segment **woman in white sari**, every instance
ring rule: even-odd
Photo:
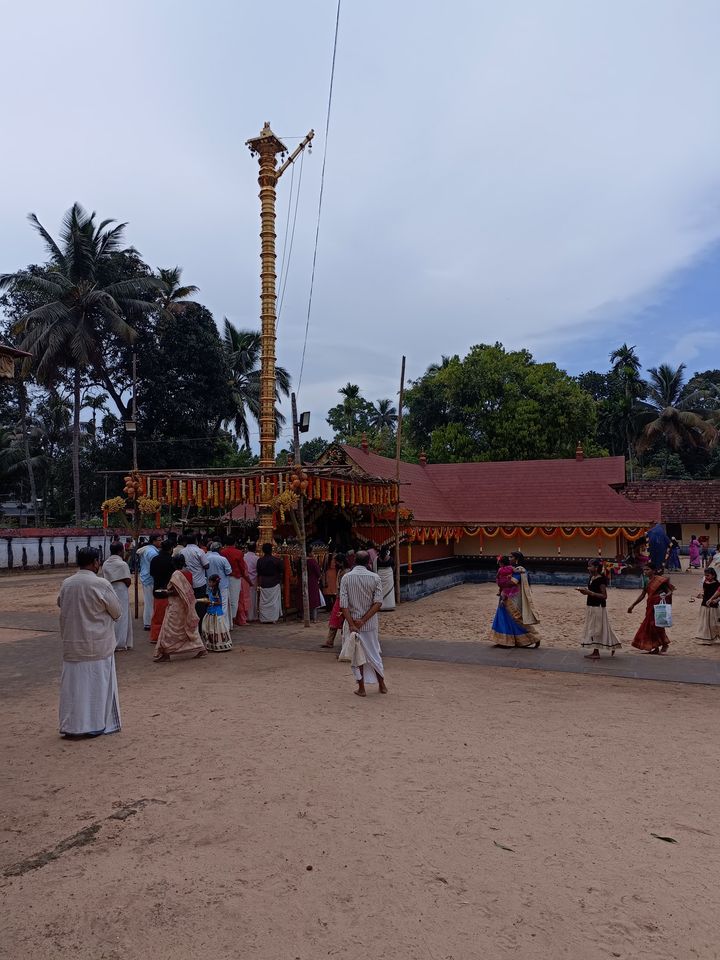
[[[111,543],[110,550],[110,555],[103,565],[102,570],[103,577],[111,584],[120,604],[122,613],[120,619],[114,622],[114,628],[116,640],[115,650],[125,651],[133,649],[133,641],[132,622],[130,613],[129,590],[131,582],[131,575],[129,567],[124,558],[124,547],[119,541]]]
[[[381,611],[385,611],[394,610],[396,605],[395,590],[394,562],[390,553],[389,547],[383,546],[380,552],[377,561],[377,572],[380,577],[383,593],[383,598]]]

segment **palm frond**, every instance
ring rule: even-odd
[[[35,213],[28,214],[28,220],[44,241],[51,258],[52,262],[56,264],[60,270],[64,271],[66,268],[65,256],[54,239],[39,220]]]

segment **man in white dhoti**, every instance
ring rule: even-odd
[[[57,602],[60,609],[60,629],[63,653],[59,714],[61,735],[70,738],[85,737],[120,731],[121,724],[114,656],[115,638],[113,622],[119,619],[122,613],[119,601],[110,583],[98,575],[100,568],[99,551],[94,548],[83,548],[78,551],[78,572],[63,582]]]
[[[359,551],[356,555],[354,568],[343,575],[340,585],[340,606],[345,619],[343,632],[353,631],[357,633],[367,662],[363,665],[351,668],[359,688],[353,692],[362,697],[366,696],[366,684],[378,684],[380,693],[388,693],[384,680],[384,670],[379,639],[379,623],[377,615],[382,606],[383,592],[380,577],[369,569],[370,557],[366,551]]]
[[[159,553],[159,547],[162,539],[160,535],[151,535],[147,545],[138,550],[137,555],[139,563],[139,575],[143,591],[143,615],[144,629],[150,632],[154,608],[154,581],[149,569],[152,561]]]
[[[257,581],[260,588],[259,607],[259,619],[261,623],[276,623],[282,615],[282,586],[284,575],[284,565],[281,559],[272,555],[272,544],[264,543],[262,549],[263,556],[257,561]]]
[[[114,628],[116,643],[115,650],[129,650],[133,648],[133,636],[130,609],[129,589],[131,584],[131,575],[129,567],[124,558],[124,547],[119,541],[111,543],[110,550],[110,555],[103,565],[102,570],[103,577],[111,584],[120,604],[121,610],[121,617],[115,621]]]

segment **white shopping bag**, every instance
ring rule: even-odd
[[[667,628],[672,627],[672,606],[664,602],[661,602],[654,606],[654,618],[655,626],[659,628]]]

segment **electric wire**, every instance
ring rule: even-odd
[[[289,231],[290,217],[292,209],[292,203],[294,183],[294,176],[295,168],[293,163],[291,170],[291,177],[285,227],[279,275],[280,281],[280,285],[282,285],[282,280],[285,267],[286,253]],[[278,315],[279,318],[279,310]]]
[[[295,196],[295,205],[286,266],[283,280],[282,269],[280,282],[281,292],[276,322],[276,331],[282,313],[293,248],[299,201],[302,181],[303,167],[305,151],[302,151],[300,158],[300,163],[298,179],[298,183]],[[290,210],[288,207],[288,220]],[[291,181],[291,193],[292,191],[292,179]]]
[[[334,81],[341,4],[341,0],[338,0],[337,6],[334,37],[327,110],[319,195],[317,219],[315,238],[305,330],[304,339],[297,390],[297,395],[300,395],[307,345],[312,304],[316,266],[324,186],[328,141]]]

